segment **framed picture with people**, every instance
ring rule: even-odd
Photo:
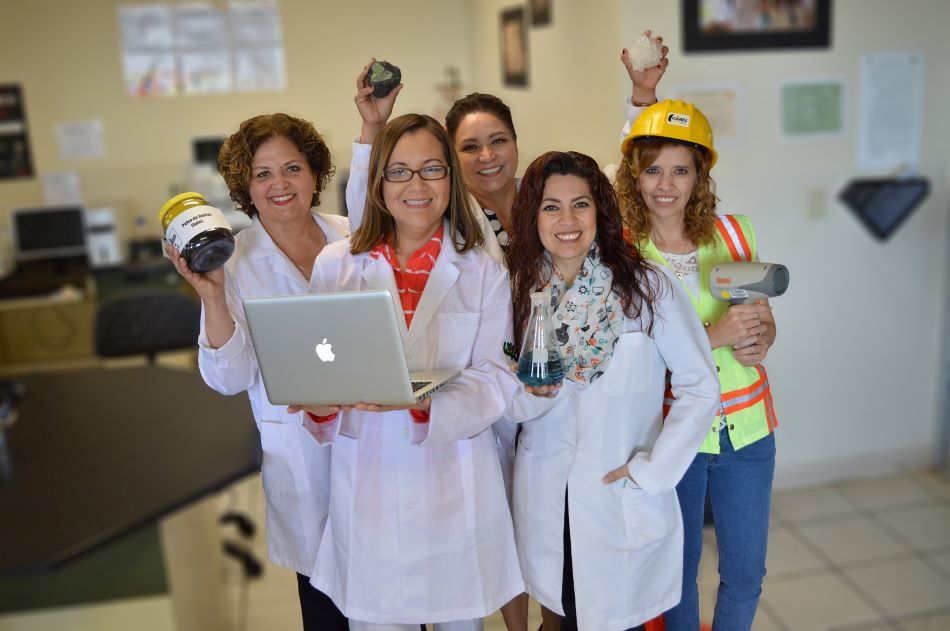
[[[826,48],[830,46],[831,21],[831,0],[682,0],[684,50],[688,52],[709,52],[767,48]]]

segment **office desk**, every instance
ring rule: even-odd
[[[83,261],[57,274],[52,261],[40,261],[0,281],[0,363],[11,365],[41,361],[86,358],[94,356],[93,330],[97,305],[112,295],[131,290],[160,288],[180,291],[197,299],[191,288],[165,259],[107,268],[90,269]]]
[[[0,575],[40,569],[51,569],[259,469],[260,459],[259,437],[246,395],[223,397],[205,386],[199,374],[151,367],[38,374],[21,378],[30,392],[19,406],[19,419],[6,433],[10,469],[0,473]]]

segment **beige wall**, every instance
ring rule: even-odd
[[[661,87],[699,82],[737,81],[745,88],[747,99],[744,141],[722,148],[714,173],[722,200],[721,211],[749,214],[756,226],[763,258],[788,264],[792,279],[789,293],[773,302],[780,335],[767,362],[780,418],[777,484],[789,485],[931,463],[936,435],[950,272],[950,222],[947,217],[950,132],[945,113],[950,103],[950,44],[943,25],[950,23],[950,4],[934,0],[835,0],[831,49],[683,55],[680,3],[642,0],[597,0],[589,2],[554,2],[554,24],[529,31],[530,89],[504,88],[499,79],[497,12],[515,3],[496,0],[468,4],[473,32],[472,65],[479,89],[498,93],[512,107],[518,129],[522,171],[534,156],[547,149],[575,149],[589,153],[603,163],[618,160],[617,138],[629,83],[618,59],[621,47],[630,46],[646,27],[666,37],[672,63]],[[884,51],[923,51],[926,57],[926,96],[921,174],[932,179],[931,197],[886,244],[875,241],[835,198],[850,177],[883,173],[858,173],[854,167],[855,123],[858,110],[858,65],[861,54]],[[847,132],[839,138],[790,143],[780,142],[778,130],[778,85],[784,78],[843,76],[847,82]]]
[[[128,220],[142,213],[158,235],[157,212],[172,188],[185,185],[189,173],[191,137],[231,133],[243,119],[260,113],[283,111],[313,120],[326,137],[336,164],[342,171],[349,166],[351,141],[359,132],[359,119],[352,101],[357,73],[371,56],[389,60],[403,68],[406,86],[400,97],[398,112],[432,112],[440,102],[434,86],[445,80],[444,67],[459,66],[465,79],[468,75],[468,48],[462,0],[406,0],[399,2],[338,2],[330,0],[279,0],[284,39],[288,88],[283,91],[132,101],[124,93],[116,7],[136,2],[115,0],[35,0],[20,3],[4,0],[0,31],[0,82],[21,83],[24,92],[36,171],[78,170],[87,203],[119,202]],[[59,157],[54,135],[55,124],[96,118],[104,121],[106,154],[102,159],[63,161]],[[0,209],[43,201],[39,179],[0,184]],[[334,213],[339,206],[336,183],[331,184],[322,204]],[[227,3],[217,0],[213,4],[226,9]],[[434,28],[430,25],[449,25],[453,28]]]
[[[680,39],[680,3],[639,0],[555,0],[553,25],[529,30],[530,86],[526,89],[501,86],[498,53],[498,11],[518,3],[508,0],[418,0],[374,3],[319,0],[281,0],[289,86],[285,92],[132,102],[123,93],[114,0],[38,0],[22,3],[5,1],[0,30],[0,81],[19,81],[24,87],[37,169],[78,169],[89,202],[116,199],[149,218],[187,173],[191,136],[227,132],[253,113],[282,110],[312,118],[326,133],[337,164],[345,169],[359,121],[351,101],[355,74],[370,55],[391,59],[404,69],[406,86],[396,111],[431,111],[438,105],[434,85],[444,79],[443,66],[460,66],[465,90],[498,93],[512,108],[518,130],[522,171],[534,156],[548,149],[575,149],[589,153],[602,162],[615,161],[627,79],[617,57],[647,27],[666,36],[672,61],[665,85],[724,79],[744,85],[749,105],[743,142],[723,149],[715,172],[724,211],[750,214],[756,226],[763,257],[789,265],[792,281],[788,294],[774,302],[780,337],[768,360],[779,413],[779,485],[929,463],[936,431],[942,343],[946,332],[950,260],[948,198],[950,129],[945,114],[950,102],[950,41],[943,32],[950,21],[950,4],[937,0],[836,0],[832,49],[684,56]],[[926,56],[926,94],[922,173],[932,179],[932,196],[886,244],[874,241],[834,197],[855,174],[854,153],[858,61],[863,52],[922,50]],[[787,77],[844,76],[848,82],[848,123],[843,138],[784,144],[777,133],[778,82]],[[88,162],[60,162],[51,130],[56,123],[90,118],[104,120],[108,156]],[[0,207],[40,201],[37,181],[0,184]],[[338,207],[335,186],[324,202],[329,209]]]
[[[472,58],[474,85],[477,90],[498,95],[510,106],[517,129],[521,172],[538,155],[549,150],[575,150],[587,153],[602,163],[613,161],[619,152],[616,140],[625,115],[624,99],[629,89],[629,83],[620,61],[621,41],[620,0],[560,1],[552,2],[552,25],[528,29],[529,88],[503,86],[500,67],[498,27],[499,11],[518,4],[509,0],[480,0],[467,4],[472,32]]]
[[[623,2],[625,42],[646,25],[668,35],[674,59],[665,82],[740,81],[748,97],[745,142],[723,149],[715,171],[724,211],[749,214],[756,226],[763,259],[786,263],[792,275],[789,293],[773,302],[780,336],[767,362],[779,412],[779,483],[838,477],[931,461],[936,433],[944,337],[947,332],[947,289],[950,284],[950,223],[948,219],[948,177],[950,130],[945,117],[950,101],[950,45],[943,25],[950,23],[950,4],[933,0],[837,0],[834,4],[831,50],[683,56],[679,42],[679,4],[638,1]],[[927,58],[921,174],[932,179],[931,196],[886,244],[875,241],[835,197],[847,181],[854,176],[887,174],[856,172],[854,161],[860,55],[888,51],[922,51]],[[843,75],[848,85],[847,130],[842,138],[783,144],[778,138],[778,83],[785,78]]]

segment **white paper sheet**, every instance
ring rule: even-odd
[[[165,4],[154,4],[150,5],[127,5],[118,7],[118,15],[123,47],[125,50],[167,48],[173,44],[172,13],[170,7]]]
[[[55,128],[55,135],[61,159],[66,160],[73,160],[97,158],[105,156],[105,146],[103,138],[103,124],[101,120],[76,121],[57,124]]]
[[[78,173],[74,171],[53,171],[41,173],[42,185],[45,204],[82,204],[82,198]]]
[[[230,15],[233,40],[237,49],[246,44],[274,44],[282,41],[282,33],[279,13],[276,3],[272,0],[233,0],[230,4]]]
[[[198,49],[226,47],[229,41],[228,26],[227,21],[223,13],[207,2],[193,2],[175,6],[174,10],[175,38],[175,46],[179,49]]]
[[[234,57],[236,90],[241,91],[252,91],[283,90],[286,86],[285,66],[282,46],[262,46],[235,50]]]
[[[745,89],[739,82],[717,82],[711,83],[681,84],[672,87],[669,97],[694,103],[706,116],[713,130],[715,144],[717,147],[735,145],[744,138]]]
[[[175,56],[170,52],[140,52],[124,51],[123,58],[124,76],[127,94],[134,98],[160,97],[175,96],[177,89]]]
[[[859,61],[858,124],[855,163],[858,168],[879,171],[892,171],[899,168],[914,169],[920,161],[924,83],[924,52],[905,53],[879,53],[863,55]]]
[[[227,49],[210,49],[184,52],[179,55],[179,64],[182,81],[182,88],[186,94],[207,94],[229,92],[232,88],[232,81],[230,56]]]

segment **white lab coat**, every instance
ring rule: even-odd
[[[548,609],[562,613],[563,529],[567,488],[575,596],[580,631],[617,631],[638,625],[679,603],[681,590],[683,529],[675,487],[695,455],[719,403],[719,386],[706,334],[679,283],[663,269],[665,289],[657,305],[657,317],[652,337],[641,331],[641,323],[626,318],[607,370],[600,379],[585,387],[567,380],[555,399],[543,399],[518,391],[508,417],[523,422],[515,460],[513,509],[519,554],[529,594]],[[662,409],[666,369],[671,369],[675,401],[664,423]],[[605,486],[601,477],[626,462],[636,485],[625,479]]]
[[[488,429],[505,409],[516,382],[507,369],[501,346],[510,337],[511,303],[506,271],[478,248],[459,254],[446,238],[408,330],[403,317],[399,319],[410,370],[464,369],[456,379],[433,394],[429,424],[415,424],[407,411],[380,413],[346,411],[336,423],[344,428],[333,444],[329,518],[310,580],[351,619],[379,623],[433,623],[484,617],[524,590],[494,437]],[[315,292],[388,289],[394,297],[394,307],[402,314],[392,268],[384,258],[350,254],[348,240],[328,246],[317,259],[310,288]]]
[[[329,496],[329,470],[330,450],[316,445],[302,425],[302,414],[289,415],[285,405],[271,405],[267,398],[244,315],[242,299],[254,297],[303,294],[308,292],[308,281],[274,243],[256,216],[250,226],[235,236],[235,252],[224,267],[228,305],[236,327],[233,336],[217,350],[209,347],[202,314],[199,342],[199,367],[206,384],[227,396],[247,391],[261,437],[263,454],[262,475],[266,501],[268,556],[272,562],[307,576],[311,572],[326,519]],[[349,234],[347,218],[314,213],[314,218],[329,242],[338,241]]]
[[[367,193],[369,160],[372,145],[357,142],[353,143],[352,157],[346,191],[346,201],[351,226],[354,230],[361,225],[364,212]],[[492,428],[505,483],[507,497],[511,498],[513,462],[515,451],[515,443],[517,428],[516,424],[506,418],[500,418],[493,424]],[[480,247],[502,266],[506,266],[505,254],[488,219],[483,212],[476,212],[475,216],[485,243]],[[472,208],[477,210],[481,208],[480,204],[474,196],[469,194]]]

